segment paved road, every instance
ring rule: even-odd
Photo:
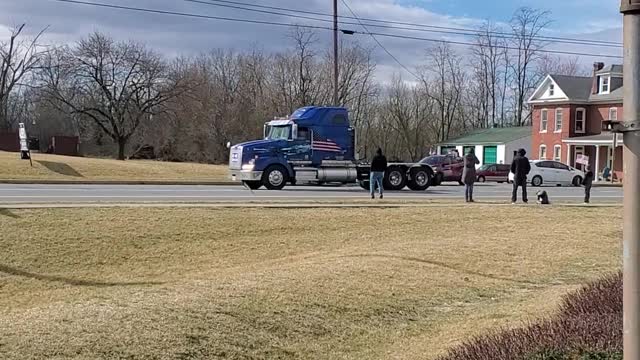
[[[24,185],[0,184],[0,203],[78,203],[101,202],[227,202],[273,200],[292,200],[297,201],[312,200],[367,199],[367,192],[357,187],[309,187],[303,186],[286,188],[281,191],[273,191],[263,190],[251,191],[240,186],[173,186],[151,185]],[[431,188],[423,192],[403,191],[386,193],[385,198],[393,200],[448,199],[464,199],[463,186],[445,185]],[[508,184],[477,184],[474,197],[479,201],[509,201],[511,188]],[[582,202],[583,189],[568,187],[545,187],[551,201],[566,202]],[[592,189],[592,203],[622,203],[622,188],[603,188]],[[535,198],[536,187],[529,190],[531,200]]]

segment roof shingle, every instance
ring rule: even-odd
[[[439,145],[495,145],[508,143],[520,139],[531,136],[532,132],[532,126],[527,126],[525,127],[512,127],[502,128],[480,129],[464,136],[446,141]]]

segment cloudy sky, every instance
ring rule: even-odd
[[[30,32],[36,32],[49,25],[45,40],[58,43],[73,42],[95,30],[107,33],[118,39],[131,39],[144,42],[167,55],[199,53],[215,48],[230,48],[241,50],[259,47],[267,51],[277,51],[288,45],[287,28],[283,27],[179,16],[146,13],[59,2],[55,0],[0,0],[0,41],[7,38],[7,29],[18,24],[26,23]],[[545,35],[621,42],[621,16],[618,11],[620,0],[494,0],[490,1],[470,0],[344,0],[360,18],[380,19],[430,25],[463,28],[473,27],[488,19],[498,24],[507,23],[518,6],[527,6],[550,11],[553,22]],[[233,0],[242,3],[293,9],[293,12],[277,11],[274,15],[181,0],[80,0],[90,2],[219,17],[227,17],[284,23],[308,24],[323,27],[331,27],[330,17],[302,14],[294,10],[311,11],[330,14],[332,10],[332,0]],[[425,41],[400,39],[380,36],[378,40],[406,66],[412,68],[420,64],[430,43]],[[369,30],[382,33],[406,35],[423,38],[468,41],[472,40],[459,35],[384,28],[369,28]],[[402,68],[381,49],[377,48],[375,52],[380,79],[388,79],[391,73],[402,73]],[[621,55],[621,49],[581,45],[555,44],[550,49],[604,54]],[[318,46],[329,46],[331,38],[331,31],[316,30],[321,42]],[[595,60],[620,63],[622,59],[610,59],[584,56],[580,59],[586,64]],[[367,34],[355,35],[351,38],[371,46],[375,44]],[[344,15],[351,15],[340,0],[339,12]],[[343,24],[340,28],[362,30],[358,25]],[[198,0],[220,4],[226,3],[213,0]],[[303,19],[298,16],[309,16],[315,19]]]

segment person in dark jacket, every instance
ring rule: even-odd
[[[383,182],[384,174],[387,168],[387,159],[383,154],[381,148],[378,148],[374,157],[371,164],[370,173],[370,190],[371,198],[375,200],[375,192],[376,186],[379,188],[380,199],[383,199]]]
[[[527,187],[527,176],[531,169],[529,159],[525,156],[527,152],[523,149],[518,149],[518,155],[514,159],[511,165],[511,171],[514,175],[513,187],[512,196],[512,203],[515,204],[517,200],[517,195],[518,187],[522,187],[522,199],[524,203],[528,203],[527,192],[526,185]]]
[[[590,202],[590,194],[592,185],[594,178],[594,174],[592,170],[591,172],[590,166],[587,166],[586,169],[585,177],[583,181],[583,185],[585,189],[585,192],[584,203],[587,204]]]
[[[476,178],[476,170],[475,166],[479,164],[480,162],[476,156],[473,147],[468,152],[463,158],[464,168],[463,166],[462,181],[465,186],[465,202],[474,202],[473,197],[473,188]]]

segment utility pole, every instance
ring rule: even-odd
[[[334,106],[339,106],[338,99],[338,83],[339,77],[338,54],[338,9],[337,0],[333,0],[334,16],[334,26],[333,30],[334,42],[334,87],[333,102]]]
[[[623,159],[624,163],[624,182],[623,249],[623,326],[624,360],[640,360],[640,220],[640,151],[640,122],[638,118],[640,114],[640,0],[621,0],[621,10],[623,14],[624,50],[624,74],[623,123],[613,127],[617,131],[623,133],[624,151]]]

